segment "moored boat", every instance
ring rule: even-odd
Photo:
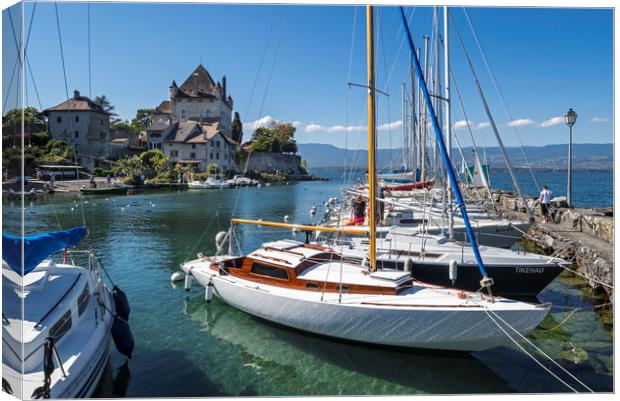
[[[122,186],[124,187],[116,186],[108,187],[90,188],[84,186],[80,188],[80,192],[84,194],[93,195],[121,194],[127,193],[130,187]]]
[[[287,326],[309,332],[351,341],[403,347],[467,351],[478,351],[509,343],[509,339],[490,316],[499,316],[521,334],[526,334],[537,326],[549,311],[549,305],[538,305],[496,297],[492,299],[484,294],[450,289],[425,284],[412,279],[410,273],[392,269],[369,272],[358,264],[350,263],[331,249],[284,240],[265,244],[260,248],[246,256],[200,257],[182,264],[182,270],[206,288],[207,296],[214,293],[225,302],[252,315]]]
[[[109,357],[111,340],[115,343],[119,351],[130,357],[133,349],[133,337],[127,321],[129,314],[129,305],[124,294],[116,287],[110,289],[103,281],[101,266],[89,251],[65,251],[65,262],[57,263],[48,256],[57,250],[75,246],[86,233],[84,226],[67,230],[25,237],[3,234],[3,390],[19,398],[76,398],[89,397],[97,385]],[[82,268],[68,261],[81,254],[88,259],[88,268]],[[22,243],[24,247],[23,271],[21,260]]]

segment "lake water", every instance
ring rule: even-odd
[[[207,306],[203,293],[197,285],[189,292],[170,284],[170,276],[184,260],[195,257],[197,252],[213,253],[216,232],[227,229],[233,210],[236,217],[282,220],[285,215],[300,223],[312,222],[307,212],[314,204],[341,193],[340,173],[334,173],[330,182],[307,182],[259,188],[200,191],[165,191],[122,196],[86,196],[83,203],[89,234],[80,247],[91,247],[101,258],[115,282],[127,293],[132,307],[130,322],[136,339],[134,357],[128,361],[114,349],[104,377],[94,395],[101,397],[217,396],[236,395],[285,396],[304,395],[437,394],[529,392],[533,393],[570,391],[513,345],[470,354],[427,352],[377,347],[341,342],[291,330],[253,318],[217,300]],[[595,391],[613,391],[612,314],[603,308],[594,310],[593,305],[603,301],[582,281],[565,272],[539,296],[541,301],[552,302],[555,306],[540,328],[528,336],[541,348]],[[82,223],[78,196],[57,194],[25,204],[26,227],[29,233],[71,227]],[[293,235],[288,231],[240,226],[237,234],[244,251],[250,251],[264,241]],[[16,230],[19,225],[19,208],[5,199],[3,214],[5,229]],[[585,390],[547,361],[546,365],[581,392]],[[564,324],[556,328],[574,308],[579,308]]]
[[[574,171],[572,179],[572,202],[575,207],[590,207],[594,208],[603,207],[609,207],[613,205],[613,171]],[[567,171],[535,171],[534,174],[536,180],[540,186],[547,185],[555,196],[566,196],[567,190]],[[516,175],[524,193],[531,196],[537,196],[541,189],[536,186],[534,179],[529,171],[517,171]],[[491,171],[491,187],[514,192],[512,181],[507,171]]]

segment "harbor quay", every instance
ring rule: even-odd
[[[534,244],[546,252],[567,260],[574,260],[577,269],[574,273],[585,278],[590,286],[594,289],[604,291],[612,303],[614,298],[613,280],[614,274],[613,254],[614,234],[613,208],[568,208],[565,198],[557,198],[550,212],[551,222],[546,224],[542,223],[542,217],[540,201],[536,198],[526,196],[526,200],[536,219],[536,223],[532,225],[524,236],[524,241]],[[512,192],[493,189],[491,191],[499,216],[511,220],[523,220],[527,218],[526,209],[521,198]],[[476,188],[483,197],[485,190],[481,188]]]

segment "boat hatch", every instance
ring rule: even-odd
[[[50,328],[49,332],[49,336],[53,337],[57,341],[68,332],[72,325],[71,310],[69,310]]]
[[[380,279],[394,281],[398,281],[410,277],[410,272],[403,272],[402,270],[390,269],[383,269],[370,273],[370,276]]]

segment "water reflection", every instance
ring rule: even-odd
[[[187,301],[187,312],[191,319],[199,321],[214,337],[239,347],[245,355],[245,362],[258,370],[268,367],[273,375],[274,364],[290,373],[294,372],[306,381],[317,380],[331,389],[328,394],[349,394],[354,395],[373,394],[373,388],[385,382],[397,385],[394,389],[399,393],[458,394],[469,393],[505,393],[514,391],[504,380],[468,353],[447,353],[416,351],[399,348],[373,347],[360,344],[349,343],[303,333],[251,317],[216,300],[207,307],[202,297],[193,297]],[[350,374],[343,375],[343,370]]]

